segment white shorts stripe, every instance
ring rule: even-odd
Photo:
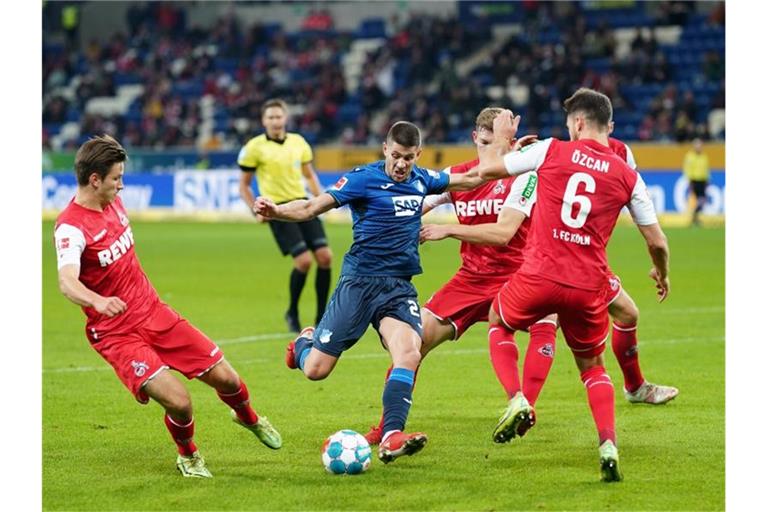
[[[450,318],[443,318],[436,314],[428,308],[422,306],[421,309],[422,311],[426,311],[434,317],[442,322],[448,321],[452,325],[453,329],[453,335],[451,340],[458,340],[458,329],[454,321]]]

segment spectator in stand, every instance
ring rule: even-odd
[[[312,10],[302,23],[302,29],[305,30],[324,31],[331,30],[334,25],[333,19],[328,10],[325,9],[321,10]]]

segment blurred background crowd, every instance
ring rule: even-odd
[[[627,140],[684,142],[697,137],[706,140],[725,138],[725,11],[723,2],[548,2],[529,0],[520,2],[442,2],[452,9],[420,11],[418,1],[400,13],[358,19],[355,28],[337,26],[337,16],[344,3],[299,2],[291,5],[302,21],[295,27],[242,14],[271,7],[269,2],[210,3],[204,23],[189,14],[201,9],[200,2],[110,2],[114,18],[95,34],[81,31],[81,20],[92,2],[45,2],[43,9],[43,149],[74,149],[93,133],[113,133],[125,146],[153,148],[195,147],[204,150],[235,149],[261,130],[259,108],[267,98],[282,97],[291,107],[291,130],[300,132],[311,144],[378,145],[392,122],[405,118],[421,126],[428,144],[465,142],[478,111],[488,105],[506,106],[523,115],[523,132],[566,138],[561,103],[577,86],[593,87],[612,97],[617,136]]]

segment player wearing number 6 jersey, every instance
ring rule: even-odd
[[[447,191],[442,194],[429,196],[424,199],[424,214],[440,204],[453,204],[459,224],[451,225],[423,225],[421,232],[421,241],[440,240],[449,236],[461,240],[461,266],[452,278],[430,297],[421,309],[422,337],[421,356],[422,362],[429,352],[447,340],[457,340],[474,324],[487,321],[490,305],[500,288],[520,266],[529,222],[530,204],[510,202],[513,187],[527,185],[511,177],[487,183],[470,191]],[[554,316],[536,323],[529,328],[530,340],[526,353],[522,387],[532,404],[536,401],[553,361],[555,348],[556,322]],[[503,109],[490,107],[482,110],[477,116],[472,138],[479,155],[493,142],[493,120]],[[485,244],[475,243],[479,227],[492,225],[500,236]],[[371,445],[380,443],[384,421],[383,415],[378,423],[364,436]],[[475,160],[445,168],[443,172],[450,175],[466,173],[479,162]],[[518,348],[514,340],[506,340],[504,350],[517,360]],[[528,137],[516,142],[522,146],[535,137]],[[511,370],[517,374],[517,362]]]
[[[602,479],[606,481],[621,481],[616,443],[613,385],[604,368],[603,352],[609,332],[608,300],[616,293],[617,283],[612,283],[606,255],[606,247],[622,208],[627,206],[647,244],[653,263],[651,273],[663,301],[669,290],[667,241],[659,225],[644,183],[639,174],[610,149],[608,139],[612,114],[611,102],[606,95],[582,87],[564,102],[570,142],[548,139],[515,152],[503,154],[504,141],[515,137],[520,118],[507,111],[499,115],[494,122],[494,146],[500,150],[482,154],[478,171],[483,178],[491,179],[537,171],[537,201],[521,268],[500,291],[489,315],[489,324],[510,336],[516,329],[523,329],[546,314],[557,313],[566,342],[572,351],[586,389],[590,407],[598,430]],[[524,426],[534,412],[521,392],[511,403],[498,425],[496,434],[509,437]]]

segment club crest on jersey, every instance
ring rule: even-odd
[[[323,331],[319,334],[318,339],[322,344],[326,344],[330,342],[333,334],[333,331],[331,331],[327,329],[323,329]]]
[[[139,362],[135,360],[131,362],[131,366],[133,367],[135,375],[138,377],[144,376],[149,367],[144,361]]]
[[[494,195],[495,194],[503,194],[505,191],[505,185],[503,181],[499,180],[496,184],[493,190]]]
[[[619,289],[620,282],[618,278],[613,277],[609,279],[609,283],[611,290],[615,291]]]
[[[333,186],[332,188],[336,190],[340,190],[345,186],[348,181],[349,180],[345,177],[341,177]]]
[[[554,348],[552,344],[551,343],[547,343],[538,349],[538,352],[542,355],[546,357],[553,358],[554,356]]]
[[[421,204],[423,196],[410,195],[408,196],[400,196],[392,197],[394,208],[395,216],[412,216],[421,211]]]
[[[119,220],[122,226],[126,226],[128,223],[129,222],[127,216],[122,213],[118,213]]]

